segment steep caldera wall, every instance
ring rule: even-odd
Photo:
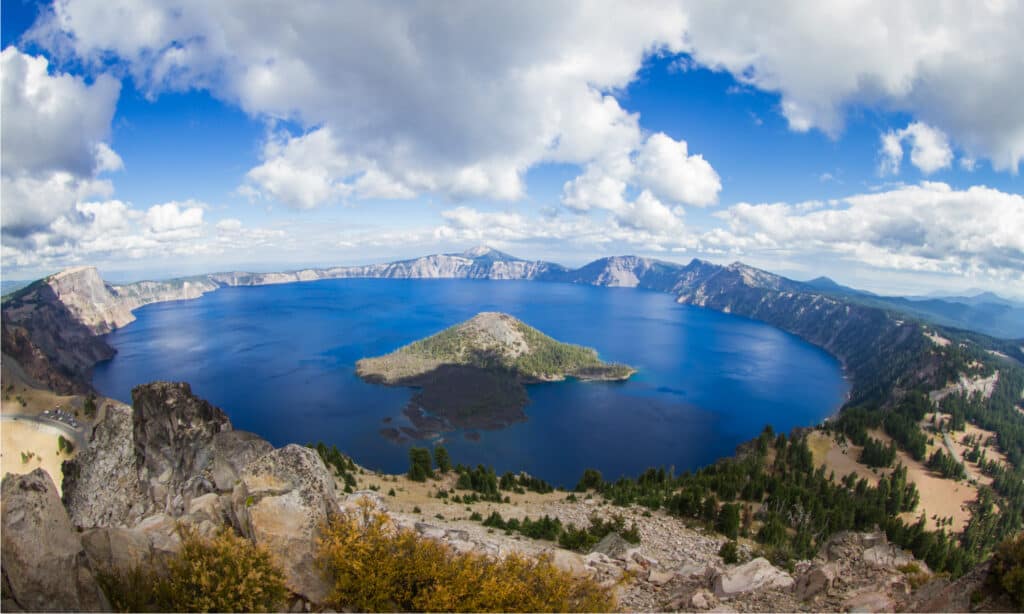
[[[605,257],[574,270],[550,262],[521,260],[484,246],[458,254],[440,254],[392,263],[271,273],[227,272],[163,281],[146,281],[123,285],[106,285],[93,267],[71,269],[39,281],[4,301],[3,349],[39,381],[59,391],[86,391],[93,363],[112,357],[113,350],[97,336],[133,321],[133,309],[156,302],[191,299],[224,286],[252,286],[340,278],[461,279],[530,280],[649,289],[674,294],[679,302],[760,320],[799,336],[837,356],[853,381],[852,401],[883,400],[895,388],[910,387],[930,377],[928,341],[920,324],[908,321],[892,312],[738,263],[722,266],[695,259],[685,266],[636,256]]]

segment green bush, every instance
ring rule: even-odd
[[[737,541],[726,541],[721,547],[718,554],[726,564],[735,564],[739,562],[739,551]]]

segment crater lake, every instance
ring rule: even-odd
[[[649,466],[691,470],[733,453],[737,445],[755,436],[769,423],[777,431],[816,424],[839,409],[849,389],[836,358],[792,335],[749,319],[675,303],[671,295],[634,289],[517,281],[343,279],[265,286],[224,288],[195,300],[154,304],[135,311],[136,321],[105,336],[118,355],[94,368],[94,386],[104,395],[130,403],[132,386],[156,380],[188,381],[195,393],[224,409],[237,429],[256,432],[277,446],[321,441],[335,445],[362,466],[391,473],[404,472],[408,466],[408,446],[444,443],[456,463],[492,465],[499,473],[522,470],[564,487],[573,487],[585,468],[597,468],[608,478],[636,476]],[[527,421],[499,430],[449,433],[439,440],[394,443],[381,434],[382,429],[409,425],[402,412],[415,390],[365,383],[354,372],[359,358],[381,355],[469,318],[482,311],[504,311],[560,341],[594,347],[603,360],[631,365],[638,372],[626,382],[561,382],[528,385]]]

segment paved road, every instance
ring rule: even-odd
[[[71,426],[61,421],[40,416],[20,414],[5,414],[1,416],[3,420],[30,422],[54,427],[61,431],[67,436],[73,439],[73,442],[78,450],[84,449],[86,442],[84,428],[76,429]]]

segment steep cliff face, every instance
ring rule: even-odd
[[[133,411],[133,432],[136,461],[141,481],[159,510],[178,516],[188,509],[188,499],[216,490],[208,474],[212,462],[213,440],[217,434],[232,430],[230,422],[222,410],[193,395],[188,383],[155,382],[132,389]]]
[[[552,271],[543,276],[544,280],[612,287],[637,287],[661,291],[668,291],[676,281],[684,267],[677,264],[634,256],[619,256],[599,259],[575,270],[569,271]]]
[[[902,321],[888,311],[739,263],[723,266],[695,259],[685,266],[636,256],[605,257],[573,270],[548,262],[523,260],[487,247],[479,247],[456,254],[441,254],[383,264],[270,273],[227,272],[158,282],[148,281],[118,286],[105,285],[94,268],[72,269],[38,282],[14,295],[4,303],[3,348],[36,379],[59,390],[86,390],[92,364],[112,356],[112,350],[93,335],[108,332],[133,320],[131,310],[155,302],[196,298],[223,286],[250,286],[343,278],[535,280],[621,287],[634,287],[671,293],[681,302],[757,319],[800,336],[839,357],[854,378],[853,400],[876,399],[901,382],[906,367],[919,358],[928,344],[919,325]]]
[[[310,269],[289,272],[267,273],[233,272],[210,274],[207,279],[217,284],[227,286],[252,286],[329,279],[353,278],[422,279],[467,279],[530,280],[543,278],[548,275],[567,272],[564,267],[548,262],[522,260],[490,248],[481,246],[456,254],[436,254],[413,259],[372,265]]]
[[[903,321],[887,311],[824,295],[804,284],[737,263],[724,267],[713,267],[696,261],[690,265],[694,270],[673,288],[679,302],[703,307],[756,319],[797,335],[831,353],[841,361],[853,380],[851,401],[882,400],[893,387],[906,385],[916,371],[906,366],[925,359],[929,343],[920,324]]]
[[[111,291],[120,306],[125,309],[131,311],[148,304],[178,300],[188,300],[198,298],[204,294],[215,290],[221,286],[209,276],[194,277],[164,281],[144,281],[118,286],[111,286]]]
[[[10,296],[2,305],[3,332],[2,337],[3,352],[18,362],[35,381],[61,393],[85,392],[90,389],[89,381],[93,365],[114,355],[114,350],[97,336],[129,322],[133,319],[129,311],[119,305],[94,268],[88,267],[66,271],[34,283]]]
[[[325,272],[331,277],[369,277],[411,279],[453,278],[508,280],[532,280],[567,271],[564,267],[547,262],[522,260],[486,247],[478,247],[459,254],[439,254],[408,260],[385,264],[329,269]]]
[[[134,321],[134,317],[129,309],[111,292],[111,288],[103,281],[95,267],[80,267],[62,271],[49,277],[45,281],[53,290],[56,296],[75,316],[77,320],[97,334],[104,334]]]
[[[541,279],[605,286],[635,287],[672,293],[679,302],[760,320],[798,336],[825,349],[840,360],[853,380],[852,401],[881,400],[894,388],[911,384],[907,379],[921,373],[920,363],[927,359],[928,342],[920,325],[902,320],[889,311],[827,294],[812,286],[739,263],[723,266],[695,259],[685,266],[632,256],[599,259],[576,270],[558,275],[549,275]]]

